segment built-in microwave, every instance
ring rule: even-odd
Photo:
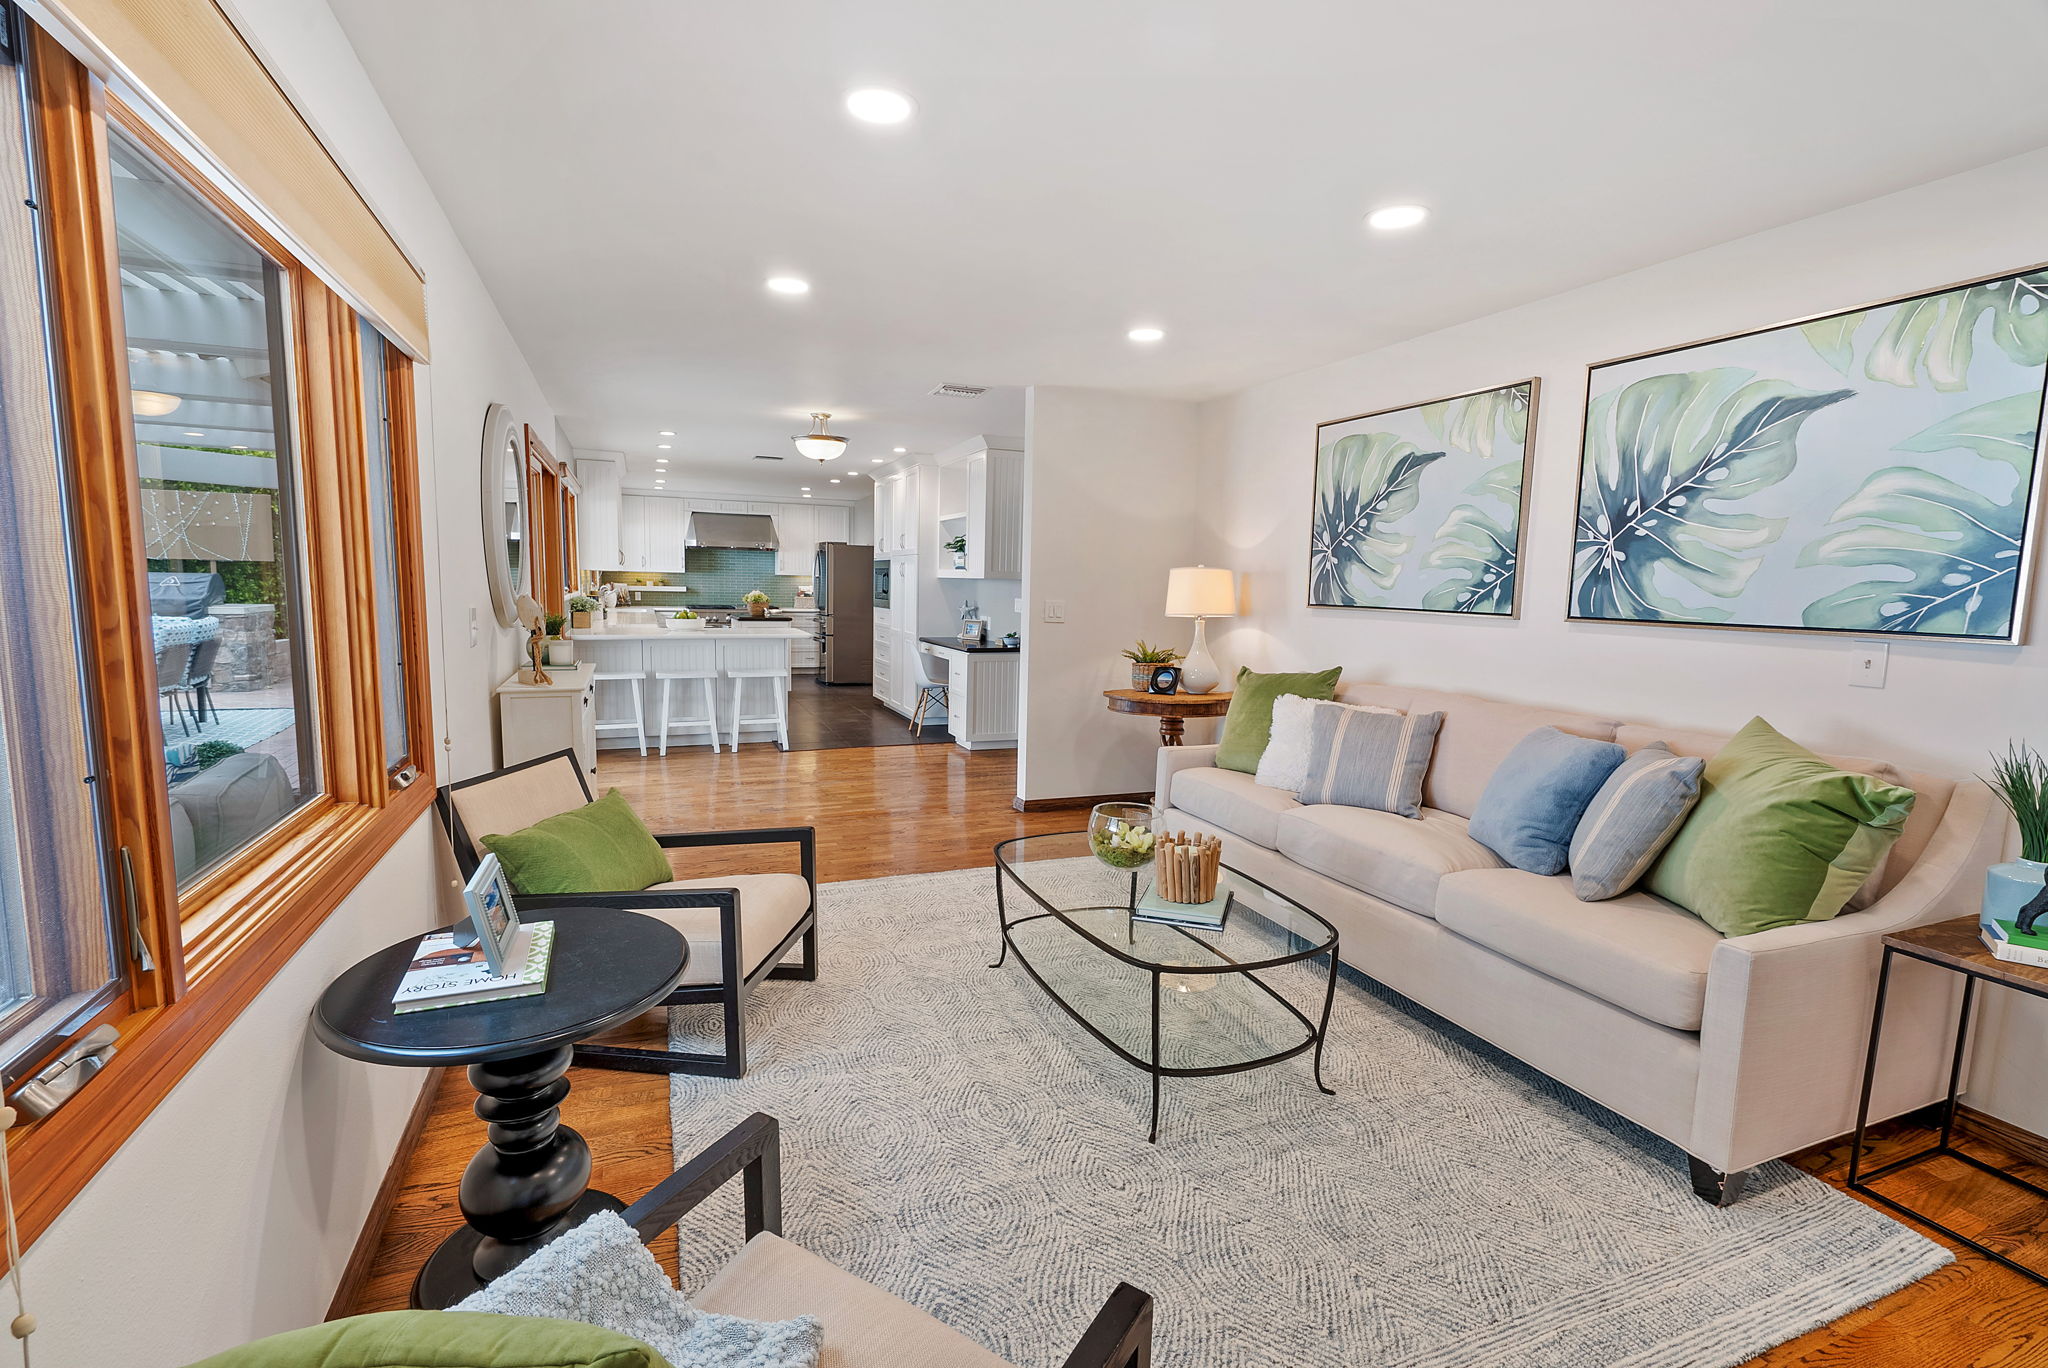
[[[890,603],[891,564],[887,558],[876,558],[873,563],[873,604],[879,608],[887,608]]]

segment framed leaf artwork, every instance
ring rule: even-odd
[[[2020,642],[2041,513],[2044,384],[2048,384],[2048,267],[2037,267],[1851,310],[1591,366],[1580,467],[1570,617],[1579,620]]]
[[[1538,380],[1531,380],[1319,424],[1310,548],[1309,607],[1383,608],[1513,618],[1519,611],[1518,557],[1523,529],[1523,484],[1536,421]]]

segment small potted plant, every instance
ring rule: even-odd
[[[750,618],[764,618],[771,600],[770,595],[758,589],[746,593],[742,597],[742,602],[746,605]]]
[[[545,640],[545,664],[556,667],[572,667],[575,662],[575,644],[564,636],[564,629],[567,619],[562,613],[547,613],[544,618]]]
[[[571,597],[566,605],[570,613],[570,626],[575,629],[588,629],[592,627],[592,615],[599,610],[600,605],[598,599],[586,594],[578,594]]]
[[[954,537],[945,543],[945,549],[952,554],[952,568],[958,570],[967,569],[966,546],[965,534]]]
[[[1152,671],[1158,665],[1173,664],[1181,659],[1181,654],[1172,648],[1151,645],[1140,639],[1133,648],[1126,648],[1121,654],[1131,662],[1131,689],[1144,692],[1149,687]]]
[[[1988,871],[1979,925],[1988,934],[1997,934],[1997,923],[2018,923],[2029,904],[2042,894],[2048,875],[2048,760],[2028,745],[2012,743],[2004,755],[1994,755],[1992,773],[1985,780],[2015,820],[2021,840],[2018,859],[1992,866]],[[2040,926],[2017,929],[2040,931]]]

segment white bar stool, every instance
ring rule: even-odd
[[[715,641],[652,641],[647,648],[651,678],[659,682],[659,755],[666,756],[671,734],[707,732],[715,755],[720,749],[716,697],[719,674],[719,643]],[[680,682],[686,705],[693,686],[700,686],[702,714],[671,718],[671,690]]]
[[[624,683],[630,690],[632,714],[630,719],[614,718],[607,720],[601,714],[592,725],[594,733],[601,735],[611,732],[631,732],[635,736],[639,754],[643,757],[648,753],[644,726],[641,687],[644,672],[600,671],[593,675],[594,682],[600,685],[610,682]],[[601,687],[595,692],[600,710],[605,691]]]
[[[776,728],[778,746],[785,751],[789,749],[788,722],[788,692],[790,687],[789,640],[780,638],[749,640],[721,640],[718,644],[720,673],[733,681],[729,739],[735,754],[739,748],[740,729],[743,724],[773,723]],[[747,679],[767,679],[774,692],[775,713],[749,717],[742,715],[742,701]],[[747,629],[735,627],[731,632],[742,633]]]

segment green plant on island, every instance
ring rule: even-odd
[[[1182,658],[1182,653],[1170,647],[1150,645],[1141,638],[1134,647],[1125,649],[1120,653],[1134,664],[1172,664]]]
[[[1983,779],[2012,815],[2019,829],[2022,859],[2048,864],[2048,760],[2030,746],[2014,741],[2003,755],[1994,755],[1991,775]]]
[[[1111,866],[1122,869],[1132,869],[1142,866],[1151,859],[1156,841],[1152,831],[1142,825],[1123,825],[1099,828],[1091,832],[1091,845],[1096,856]]]
[[[757,604],[767,604],[771,602],[771,596],[763,591],[757,589],[749,591],[741,597],[743,602],[750,605]]]
[[[571,597],[567,602],[567,609],[573,613],[588,613],[597,611],[601,605],[595,597],[583,594],[578,594]]]

